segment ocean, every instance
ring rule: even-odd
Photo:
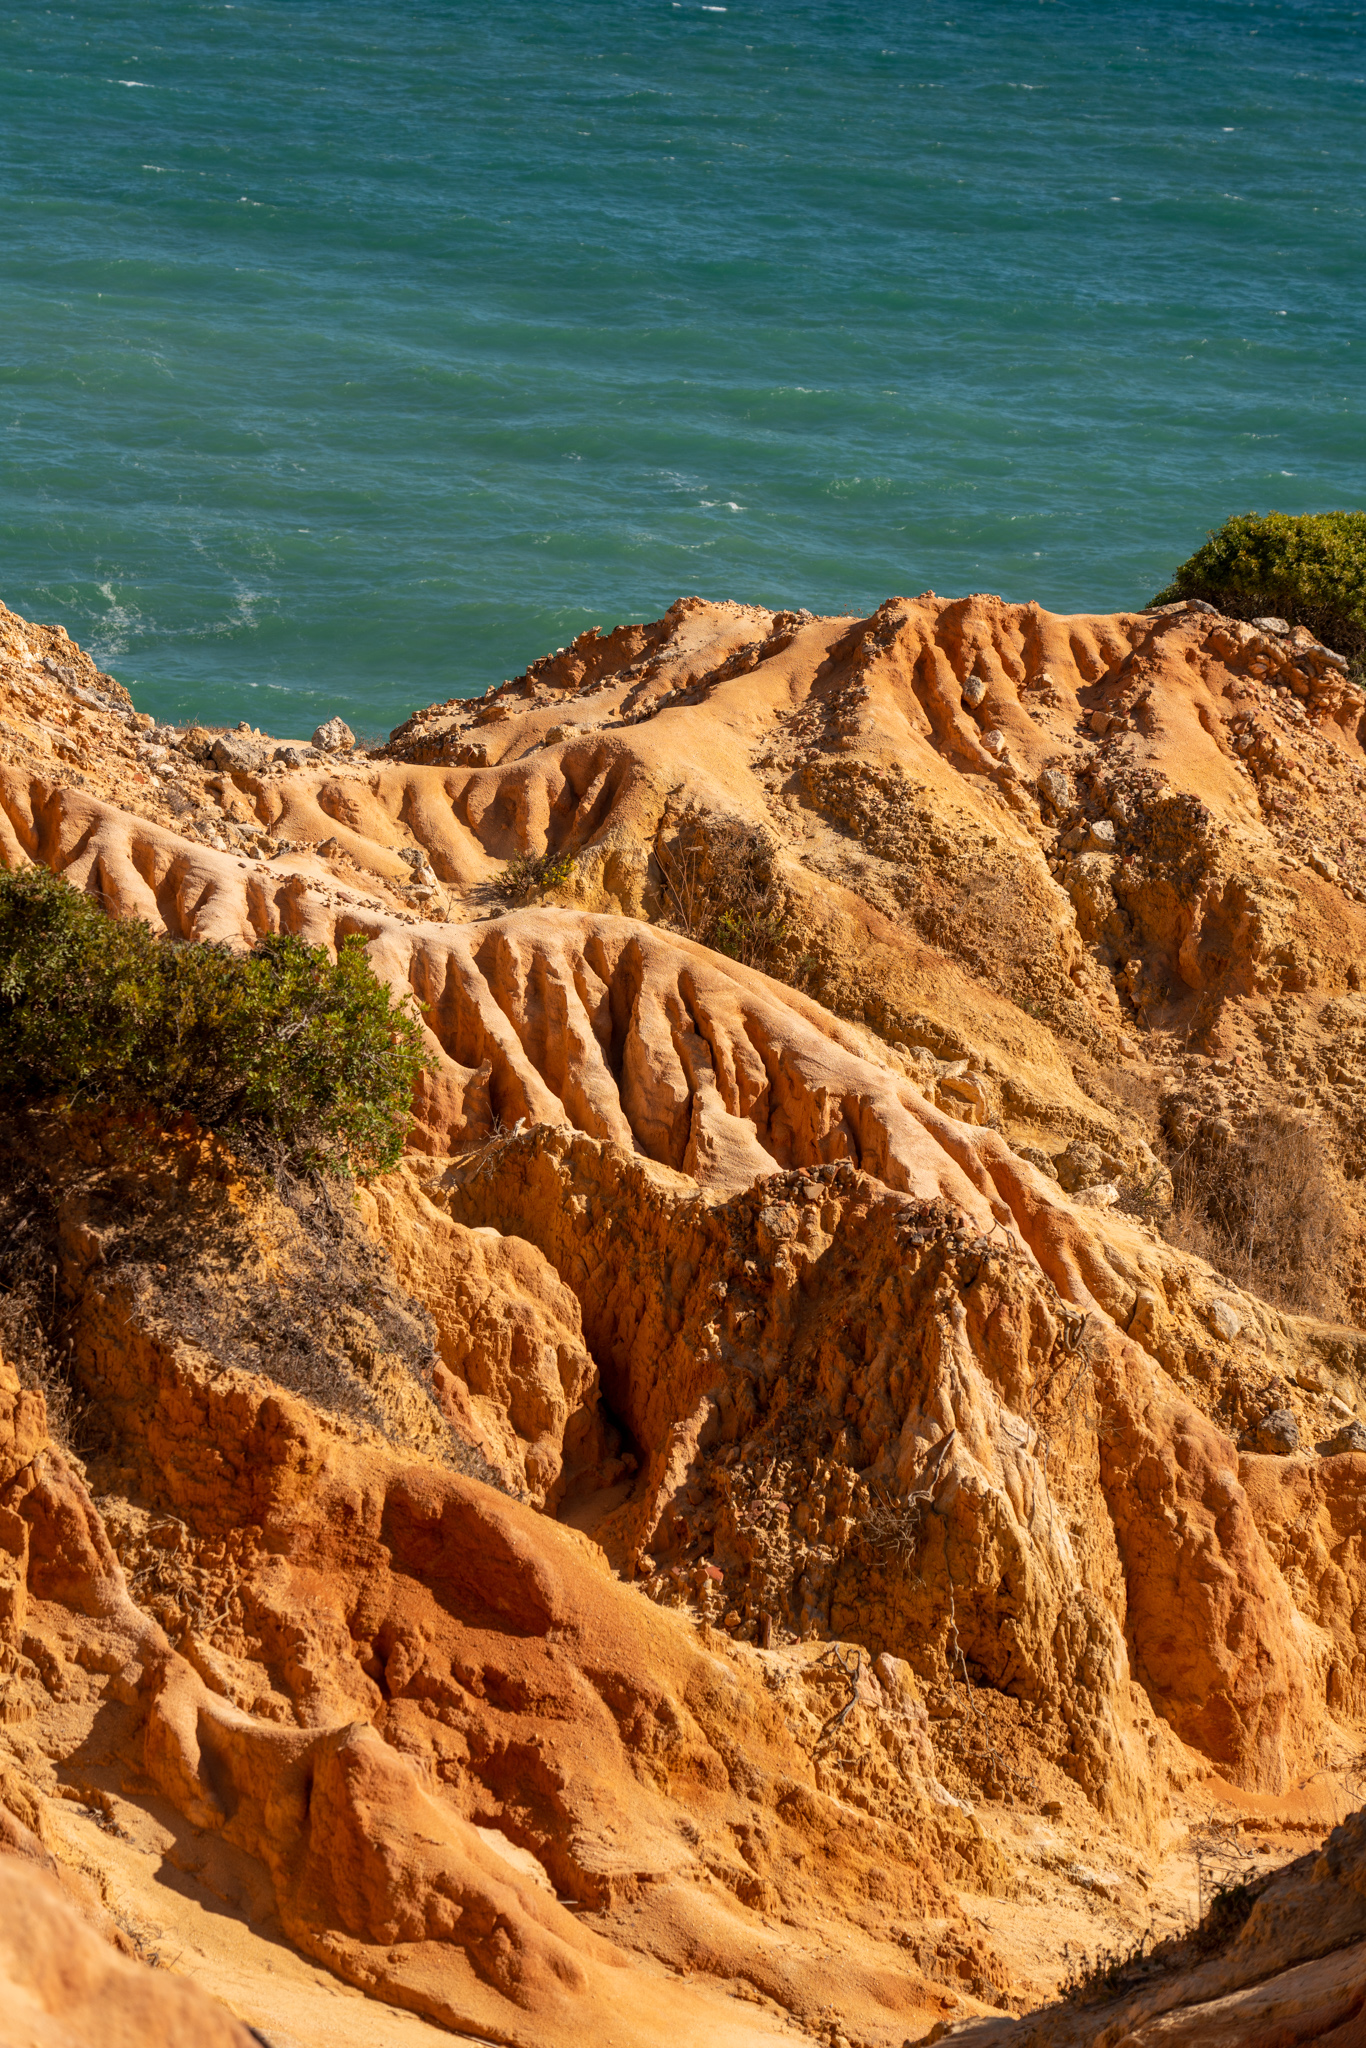
[[[1366,465],[1366,12],[1326,0],[1138,0],[733,1],[633,0],[80,0],[8,17],[3,28],[0,596],[23,614],[64,623],[150,710],[305,734],[333,711],[373,738],[425,701],[481,691],[588,626],[656,616],[682,593],[822,610],[867,610],[892,593],[993,591],[1063,609],[1141,604],[1230,512],[1361,506]]]

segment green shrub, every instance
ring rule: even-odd
[[[1196,598],[1212,603],[1227,614],[1245,620],[1269,614],[1303,626],[1358,665],[1366,658],[1366,512],[1337,511],[1296,516],[1247,514],[1230,518],[1178,569],[1170,585],[1153,600],[1154,605]]]
[[[169,1120],[187,1113],[252,1159],[291,1171],[374,1172],[393,1166],[401,1152],[414,1082],[427,1062],[417,1018],[373,975],[358,937],[345,941],[334,965],[325,950],[284,934],[266,936],[247,954],[220,944],[176,944],[157,937],[141,921],[109,919],[85,896],[41,866],[0,875],[0,1089],[10,1100],[63,1098],[74,1105],[144,1105]]]

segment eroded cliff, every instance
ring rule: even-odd
[[[306,751],[247,734],[153,731],[62,634],[3,615],[0,847],[179,939],[362,935],[376,971],[420,1002],[436,1066],[420,1087],[408,1161],[332,1217],[306,1191],[263,1188],[202,1137],[96,1116],[17,1116],[7,1135],[11,1370],[0,1393],[9,1846],[86,1881],[78,1903],[168,1959],[267,2034],[338,2042],[426,2023],[513,2042],[701,2030],[897,2044],[963,2012],[1036,2003],[1076,1951],[1183,1929],[1211,1827],[1239,1873],[1271,1871],[1348,1810],[1365,1706],[1360,1169],[1362,693],[1330,650],[1189,606],[1106,619],[928,596],[852,621],[685,601],[654,625],[585,638],[479,702],[433,707],[369,753],[333,727]],[[1223,1998],[1284,1970],[1252,1919]],[[1247,1203],[1299,1156],[1312,1201]],[[66,1409],[53,1441],[39,1389]]]

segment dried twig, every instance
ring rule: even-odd
[[[834,1645],[816,1662],[820,1664],[833,1663],[839,1669],[849,1686],[849,1697],[843,1707],[825,1723],[817,1739],[817,1750],[842,1727],[857,1703],[859,1678],[861,1674],[861,1653],[856,1647],[852,1653],[852,1663],[846,1664],[838,1645]]]
[[[935,1495],[949,1449],[956,1435],[956,1428],[947,1432],[930,1453],[919,1487],[899,1498],[887,1492],[872,1495],[865,1523],[865,1530],[874,1548],[891,1553],[905,1564],[910,1565],[918,1551],[926,1514],[933,1510]]]

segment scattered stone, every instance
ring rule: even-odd
[[[982,745],[989,753],[998,758],[1005,753],[1007,743],[1005,734],[997,728],[993,728],[982,734]]]
[[[987,694],[987,684],[980,675],[974,674],[965,679],[962,690],[962,701],[967,708],[974,709],[981,704]]]
[[[355,735],[339,716],[335,716],[316,729],[312,737],[312,744],[326,753],[351,752],[355,745]]]
[[[1074,1861],[1065,1866],[1062,1873],[1069,1881],[1083,1890],[1105,1898],[1112,1903],[1118,1903],[1122,1887],[1122,1881],[1116,1873]]]
[[[1338,1430],[1335,1435],[1320,1446],[1320,1452],[1324,1456],[1366,1452],[1366,1427],[1354,1419]]]
[[[1117,834],[1114,824],[1109,819],[1100,819],[1090,826],[1088,837],[1088,845],[1092,850],[1109,853],[1115,850]]]
[[[1216,1299],[1209,1304],[1207,1310],[1207,1320],[1214,1333],[1226,1342],[1232,1343],[1238,1336],[1242,1328],[1241,1319],[1226,1302]]]
[[[1117,1181],[1124,1175],[1126,1168],[1123,1158],[1087,1140],[1073,1139],[1062,1153],[1056,1155],[1054,1163],[1057,1176],[1064,1190],[1070,1194],[1107,1182]]]
[[[265,766],[264,748],[235,734],[222,734],[214,740],[210,754],[213,764],[221,770],[232,772],[257,773]]]
[[[438,879],[428,860],[426,853],[421,847],[404,847],[395,849],[400,859],[412,870],[412,878],[408,886],[408,894],[419,902],[426,903],[438,890]]]
[[[1129,1319],[1128,1334],[1149,1351],[1155,1353],[1156,1343],[1161,1316],[1161,1305],[1157,1294],[1152,1288],[1142,1287],[1137,1292],[1134,1309]]]
[[[1040,796],[1059,812],[1066,810],[1072,802],[1072,786],[1069,778],[1062,770],[1050,768],[1042,771],[1038,777],[1036,786]]]
[[[1239,1449],[1265,1455],[1288,1456],[1297,1453],[1300,1447],[1300,1437],[1298,1425],[1292,1412],[1286,1409],[1274,1409],[1245,1430],[1239,1438]]]
[[[1273,616],[1264,616],[1254,619],[1251,623],[1257,630],[1267,633],[1283,636],[1289,635],[1291,629],[1287,621]]]

